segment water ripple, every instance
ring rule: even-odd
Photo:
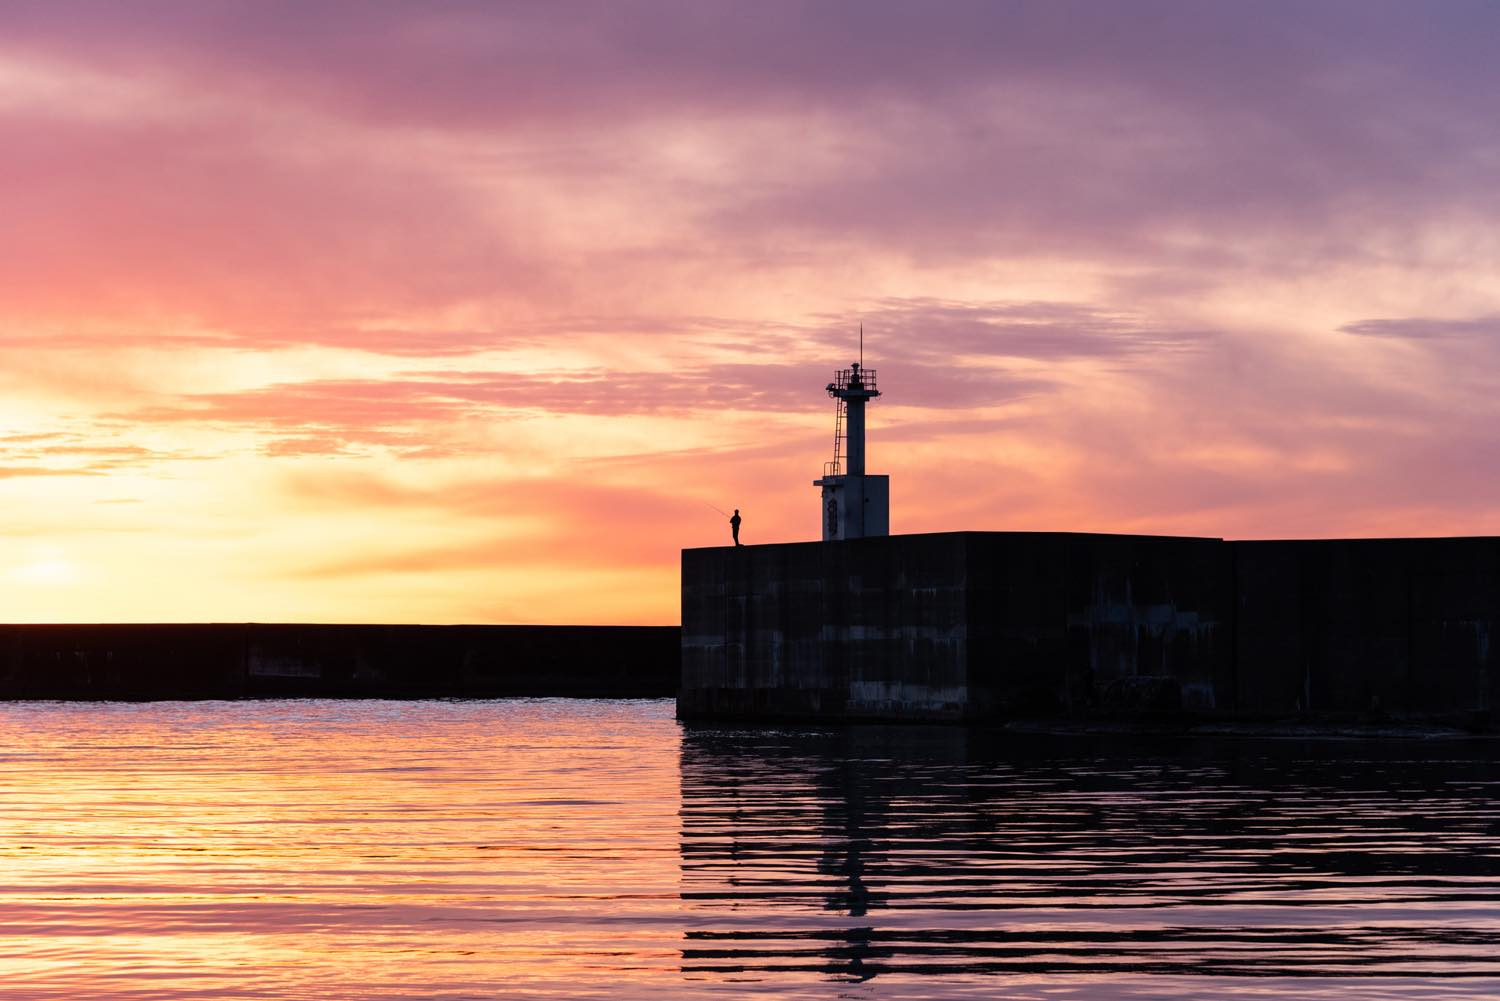
[[[1500,997],[1500,774],[1491,744],[1059,741],[968,729],[871,727],[821,731],[679,728],[667,702],[486,701],[0,705],[8,745],[0,775],[0,999],[158,999],[714,997],[841,998],[1451,998]]]
[[[1131,996],[1139,976],[1346,981],[1345,997],[1366,997],[1370,978],[1422,978],[1432,991],[1450,980],[1468,997],[1500,977],[1500,807],[1491,789],[1497,772],[1488,744],[1397,745],[1390,747],[1241,741],[1204,745],[1024,738],[978,730],[861,727],[823,733],[688,730],[681,749],[683,898],[698,919],[683,950],[684,969],[706,974],[779,978],[798,973],[870,985],[915,978],[1052,977],[1052,997],[1087,979],[1080,996]],[[1225,996],[1222,983],[1202,996]]]

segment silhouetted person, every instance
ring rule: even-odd
[[[741,519],[738,509],[735,509],[733,516],[729,519],[733,538],[735,546],[740,546],[739,534]]]

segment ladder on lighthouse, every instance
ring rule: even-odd
[[[841,398],[836,398],[836,410],[834,440],[833,461],[825,463],[824,476],[836,476],[841,475],[841,467],[846,431],[845,427],[847,402]]]

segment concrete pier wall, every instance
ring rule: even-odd
[[[172,699],[292,696],[321,697],[490,697],[513,696],[666,697],[677,691],[681,632],[674,627],[195,624],[109,625],[0,625],[0,699]]]
[[[970,555],[967,576],[971,683],[982,698],[971,709],[981,715],[1019,715],[1085,707],[1143,710],[1232,708],[1232,629],[1229,622],[1231,578],[1218,539],[1055,533],[966,533]]]
[[[688,715],[806,718],[924,713],[957,718],[968,704],[966,593],[963,572],[968,548],[964,534],[886,537],[831,543],[821,542],[683,551],[682,711]]]
[[[1500,651],[1491,640],[1500,628],[1500,538],[1474,538],[1236,542],[1227,545],[1234,565],[1238,624],[1235,647],[1237,703],[1258,712],[1372,712],[1425,715],[1489,713],[1500,690]]]
[[[1215,539],[1046,533],[943,533],[859,540],[683,551],[682,717],[729,719],[961,719],[1109,713],[1187,713],[1226,718],[1352,715],[1483,720],[1500,688],[1500,650],[1492,640],[1500,621],[1500,538],[1231,542]]]

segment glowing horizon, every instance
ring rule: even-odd
[[[1477,1],[1427,9],[1381,2],[1207,6],[1189,3],[896,5],[652,3],[649,7],[355,4],[210,6],[165,0],[137,5],[12,3],[0,15],[0,391],[0,500],[7,514],[0,570],[7,621],[677,622],[679,549],[728,542],[721,509],[741,508],[747,543],[815,539],[819,529],[816,478],[830,452],[833,407],[821,388],[853,355],[858,323],[885,396],[871,407],[869,470],[892,475],[892,531],[1065,530],[1255,537],[1500,534],[1500,278],[1492,101],[1500,76],[1489,51],[1500,10]]]

